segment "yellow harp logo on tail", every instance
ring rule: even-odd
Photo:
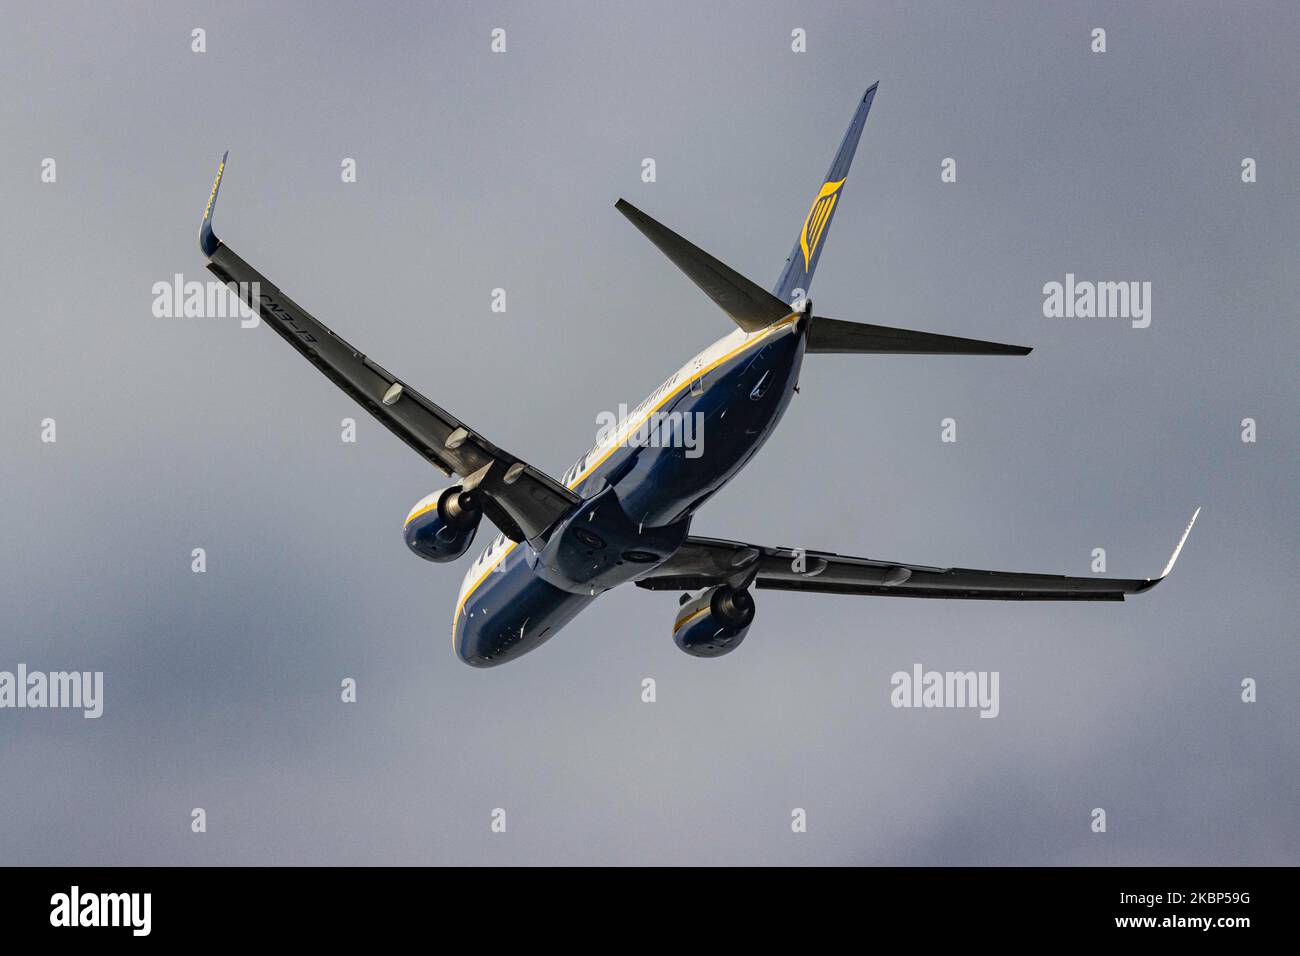
[[[800,245],[805,261],[805,272],[809,267],[810,261],[817,248],[838,198],[838,193],[845,180],[825,183],[814,200],[805,221],[800,237]]]

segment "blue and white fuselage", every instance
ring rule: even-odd
[[[617,553],[598,569],[585,566],[582,541],[578,541],[578,564],[568,571],[562,559],[547,566],[547,553],[498,535],[468,569],[453,612],[452,635],[457,656],[473,666],[493,666],[528,652],[554,635],[603,591],[649,572],[671,553],[687,533],[692,514],[746,464],[781,420],[797,383],[804,352],[801,315],[794,313],[760,332],[734,331],[695,356],[564,474],[563,483],[594,505],[595,519],[573,524],[575,532],[598,536],[588,542],[608,546],[588,552]],[[652,415],[700,416],[702,444],[693,449],[678,443],[669,447],[640,446],[628,440]],[[437,505],[435,494],[417,504],[406,521]],[[628,540],[613,542],[621,529]]]

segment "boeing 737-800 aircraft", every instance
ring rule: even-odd
[[[485,515],[501,532],[470,566],[452,613],[452,641],[461,660],[482,668],[515,659],[552,637],[603,592],[628,581],[651,590],[684,590],[672,632],[677,646],[696,657],[719,657],[741,644],[755,616],[751,587],[836,594],[1003,600],[1123,600],[1125,595],[1148,590],[1168,574],[1191,528],[1190,522],[1160,579],[1115,579],[933,567],[691,536],[694,513],[753,457],[779,423],[794,393],[805,354],[860,353],[1027,355],[1027,348],[814,316],[807,294],[877,88],[874,84],[861,99],[828,173],[819,186],[784,269],[771,294],[623,200],[616,207],[729,316],[738,328],[688,361],[557,480],[503,450],[339,338],[215,236],[211,217],[226,164],[222,159],[203,219],[199,240],[210,270],[225,283],[237,283],[246,300],[276,332],[391,431],[456,483],[419,501],[405,519],[405,542],[417,555],[434,562],[451,562],[467,552]],[[650,423],[700,422],[706,442],[632,441]]]

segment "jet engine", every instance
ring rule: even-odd
[[[695,657],[719,657],[733,650],[741,643],[754,619],[755,603],[748,589],[736,589],[724,584],[702,592],[696,599],[684,594],[675,620],[673,638],[678,648]]]
[[[405,542],[411,550],[424,559],[440,563],[455,560],[467,551],[474,538],[483,513],[477,492],[464,490],[459,486],[453,486],[428,496],[417,503],[408,517],[404,531]]]

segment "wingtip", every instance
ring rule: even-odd
[[[204,213],[200,231],[200,247],[202,252],[210,257],[214,254],[221,244],[212,227],[212,220],[215,204],[230,151],[226,148],[218,168]]]
[[[1167,564],[1159,578],[1152,582],[1152,585],[1165,578],[1171,573],[1180,554],[1201,511],[1201,507],[1199,505],[1195,510],[1189,522],[1181,536],[1169,559]]]

